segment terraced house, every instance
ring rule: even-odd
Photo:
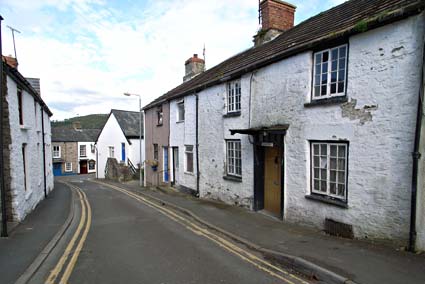
[[[201,198],[211,198],[265,212],[289,222],[299,223],[320,228],[332,233],[348,237],[388,239],[425,250],[425,227],[424,156],[424,137],[423,110],[424,66],[425,2],[418,0],[350,0],[294,26],[295,6],[279,0],[262,0],[260,4],[262,28],[255,37],[253,47],[228,59],[209,70],[200,70],[194,77],[160,97],[144,108],[146,113],[168,106],[169,133],[162,133],[168,148],[163,148],[162,171],[179,172],[172,180],[175,184],[198,193]],[[146,156],[155,155],[155,148],[148,144],[156,132],[146,132]],[[146,120],[146,129],[153,128],[150,121]],[[167,159],[170,155],[178,157],[178,161]],[[178,146],[178,155],[173,154]]]
[[[1,103],[2,141],[1,154],[3,159],[0,166],[1,189],[5,194],[1,204],[5,206],[2,211],[2,217],[9,222],[21,222],[36,206],[40,201],[44,199],[53,188],[53,181],[51,147],[51,133],[50,118],[53,114],[40,96],[40,79],[33,79],[27,80],[18,70],[18,63],[14,58],[2,56],[2,62]]]

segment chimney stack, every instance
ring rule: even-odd
[[[201,73],[205,70],[205,62],[202,58],[198,58],[198,54],[194,54],[193,57],[189,58],[185,63],[185,75],[183,78],[183,82],[185,82],[191,79]]]
[[[76,130],[81,130],[81,123],[78,121],[74,121],[72,124],[73,129]]]
[[[18,63],[16,59],[11,56],[2,56],[4,61],[8,65],[13,68],[17,69],[18,67]]]
[[[254,40],[255,46],[257,46],[272,40],[282,33],[288,30],[294,26],[294,18],[295,14],[296,6],[286,2],[279,0],[263,0],[260,2],[261,24],[261,30],[254,36]]]

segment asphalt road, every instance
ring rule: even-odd
[[[68,182],[80,188],[85,195],[91,209],[91,223],[87,221],[85,227],[90,227],[86,238],[80,235],[76,242],[85,241],[70,274],[69,283],[191,283],[311,283],[289,277],[287,281],[277,277],[268,271],[260,268],[243,257],[231,252],[213,240],[178,222],[173,218],[127,195],[103,185],[74,178]],[[90,209],[86,209],[86,216],[90,214]],[[57,279],[51,283],[60,283]]]

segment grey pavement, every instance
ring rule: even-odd
[[[398,250],[393,247],[379,243],[345,239],[329,236],[320,231],[284,222],[246,209],[206,200],[198,199],[189,195],[168,190],[140,189],[136,181],[120,185],[131,190],[141,192],[163,200],[188,210],[209,223],[247,240],[264,248],[303,258],[352,280],[358,283],[367,284],[406,284],[425,284],[425,256]]]
[[[14,283],[34,260],[54,236],[60,229],[68,216],[71,197],[71,191],[65,186],[55,182],[55,189],[49,194],[47,198],[40,202],[33,212],[28,215],[25,220],[15,227],[9,234],[9,238],[0,238],[0,283],[5,284]]]

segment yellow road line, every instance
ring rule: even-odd
[[[61,279],[60,283],[65,284],[67,283],[70,276],[75,266],[76,262],[84,244],[91,226],[91,217],[92,219],[91,207],[87,199],[87,197],[85,193],[80,189],[85,201],[87,209],[87,221],[85,229],[76,249],[73,254],[71,259]]]
[[[206,229],[202,228],[185,218],[166,208],[161,207],[145,198],[135,194],[122,188],[96,181],[91,181],[104,185],[121,192],[147,205],[184,226],[188,229],[197,234],[205,237],[216,243],[221,247],[222,247],[262,270],[288,283],[292,284],[294,283],[269,269],[275,270],[299,281],[305,284],[309,284],[309,283],[292,274],[277,267],[228,241]],[[268,267],[265,267],[255,262],[256,261]]]
[[[69,256],[74,245],[82,229],[85,222],[86,214],[86,209],[83,201],[83,197],[80,192],[79,190],[76,190],[80,198],[81,209],[82,211],[79,224],[77,229],[67,247],[66,248],[64,253],[55,267],[51,272],[45,283],[48,284],[53,284],[59,274],[63,268],[64,265]]]

